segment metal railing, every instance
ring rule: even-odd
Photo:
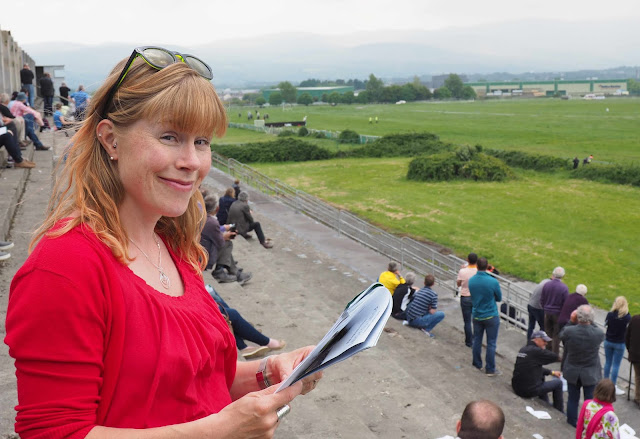
[[[430,273],[434,275],[439,286],[457,295],[457,274],[466,261],[452,254],[444,254],[429,246],[410,237],[399,237],[371,224],[349,212],[335,207],[313,196],[270,177],[234,159],[224,157],[212,151],[212,165],[234,177],[242,179],[246,184],[263,193],[271,196],[288,206],[335,230],[341,234],[392,260],[400,262],[402,267],[418,273]],[[501,317],[516,327],[526,331],[528,318],[528,305],[532,292],[518,283],[499,275],[492,274],[500,284],[502,295],[502,301],[507,307],[507,313],[500,311]],[[618,378],[626,382],[630,381],[620,374]],[[604,348],[601,344],[600,353],[604,359]],[[604,325],[595,322],[601,329],[605,330]],[[514,315],[510,317],[510,309]]]

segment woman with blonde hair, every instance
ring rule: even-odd
[[[618,296],[615,300],[612,307],[605,320],[605,326],[607,327],[604,345],[605,353],[604,378],[610,378],[614,385],[616,384],[618,375],[619,367],[625,351],[625,335],[627,327],[631,319],[628,309],[628,304],[627,299],[623,296]],[[617,394],[622,394],[625,392],[616,387]]]
[[[227,124],[225,111],[211,83],[212,70],[198,58],[156,47],[141,47],[117,65],[91,101],[82,126],[73,138],[49,205],[48,216],[34,237],[30,256],[12,280],[6,323],[6,342],[15,361],[19,400],[15,430],[21,437],[92,438],[227,438],[272,437],[281,417],[289,411],[287,404],[296,396],[311,391],[322,374],[316,374],[276,394],[276,385],[310,352],[311,346],[267,358],[260,362],[238,362],[234,338],[205,286],[201,274],[207,257],[198,239],[206,216],[198,187],[210,169],[210,144],[213,135],[223,136]]]

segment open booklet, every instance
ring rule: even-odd
[[[349,302],[340,317],[311,353],[294,369],[289,377],[281,383],[277,391],[284,389],[307,376],[348,358],[363,350],[375,346],[391,313],[392,307],[392,297],[388,289],[379,283],[374,283]]]

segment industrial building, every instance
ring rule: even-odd
[[[464,84],[471,86],[479,97],[488,96],[516,96],[516,95],[533,97],[544,96],[583,96],[588,94],[607,95],[613,95],[620,94],[627,91],[627,79],[595,80],[567,80],[539,81],[478,82],[466,83]]]

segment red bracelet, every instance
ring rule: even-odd
[[[265,389],[271,386],[271,384],[269,380],[267,371],[268,361],[271,356],[263,358],[260,364],[258,370],[256,374],[256,378],[258,385],[261,390]]]

